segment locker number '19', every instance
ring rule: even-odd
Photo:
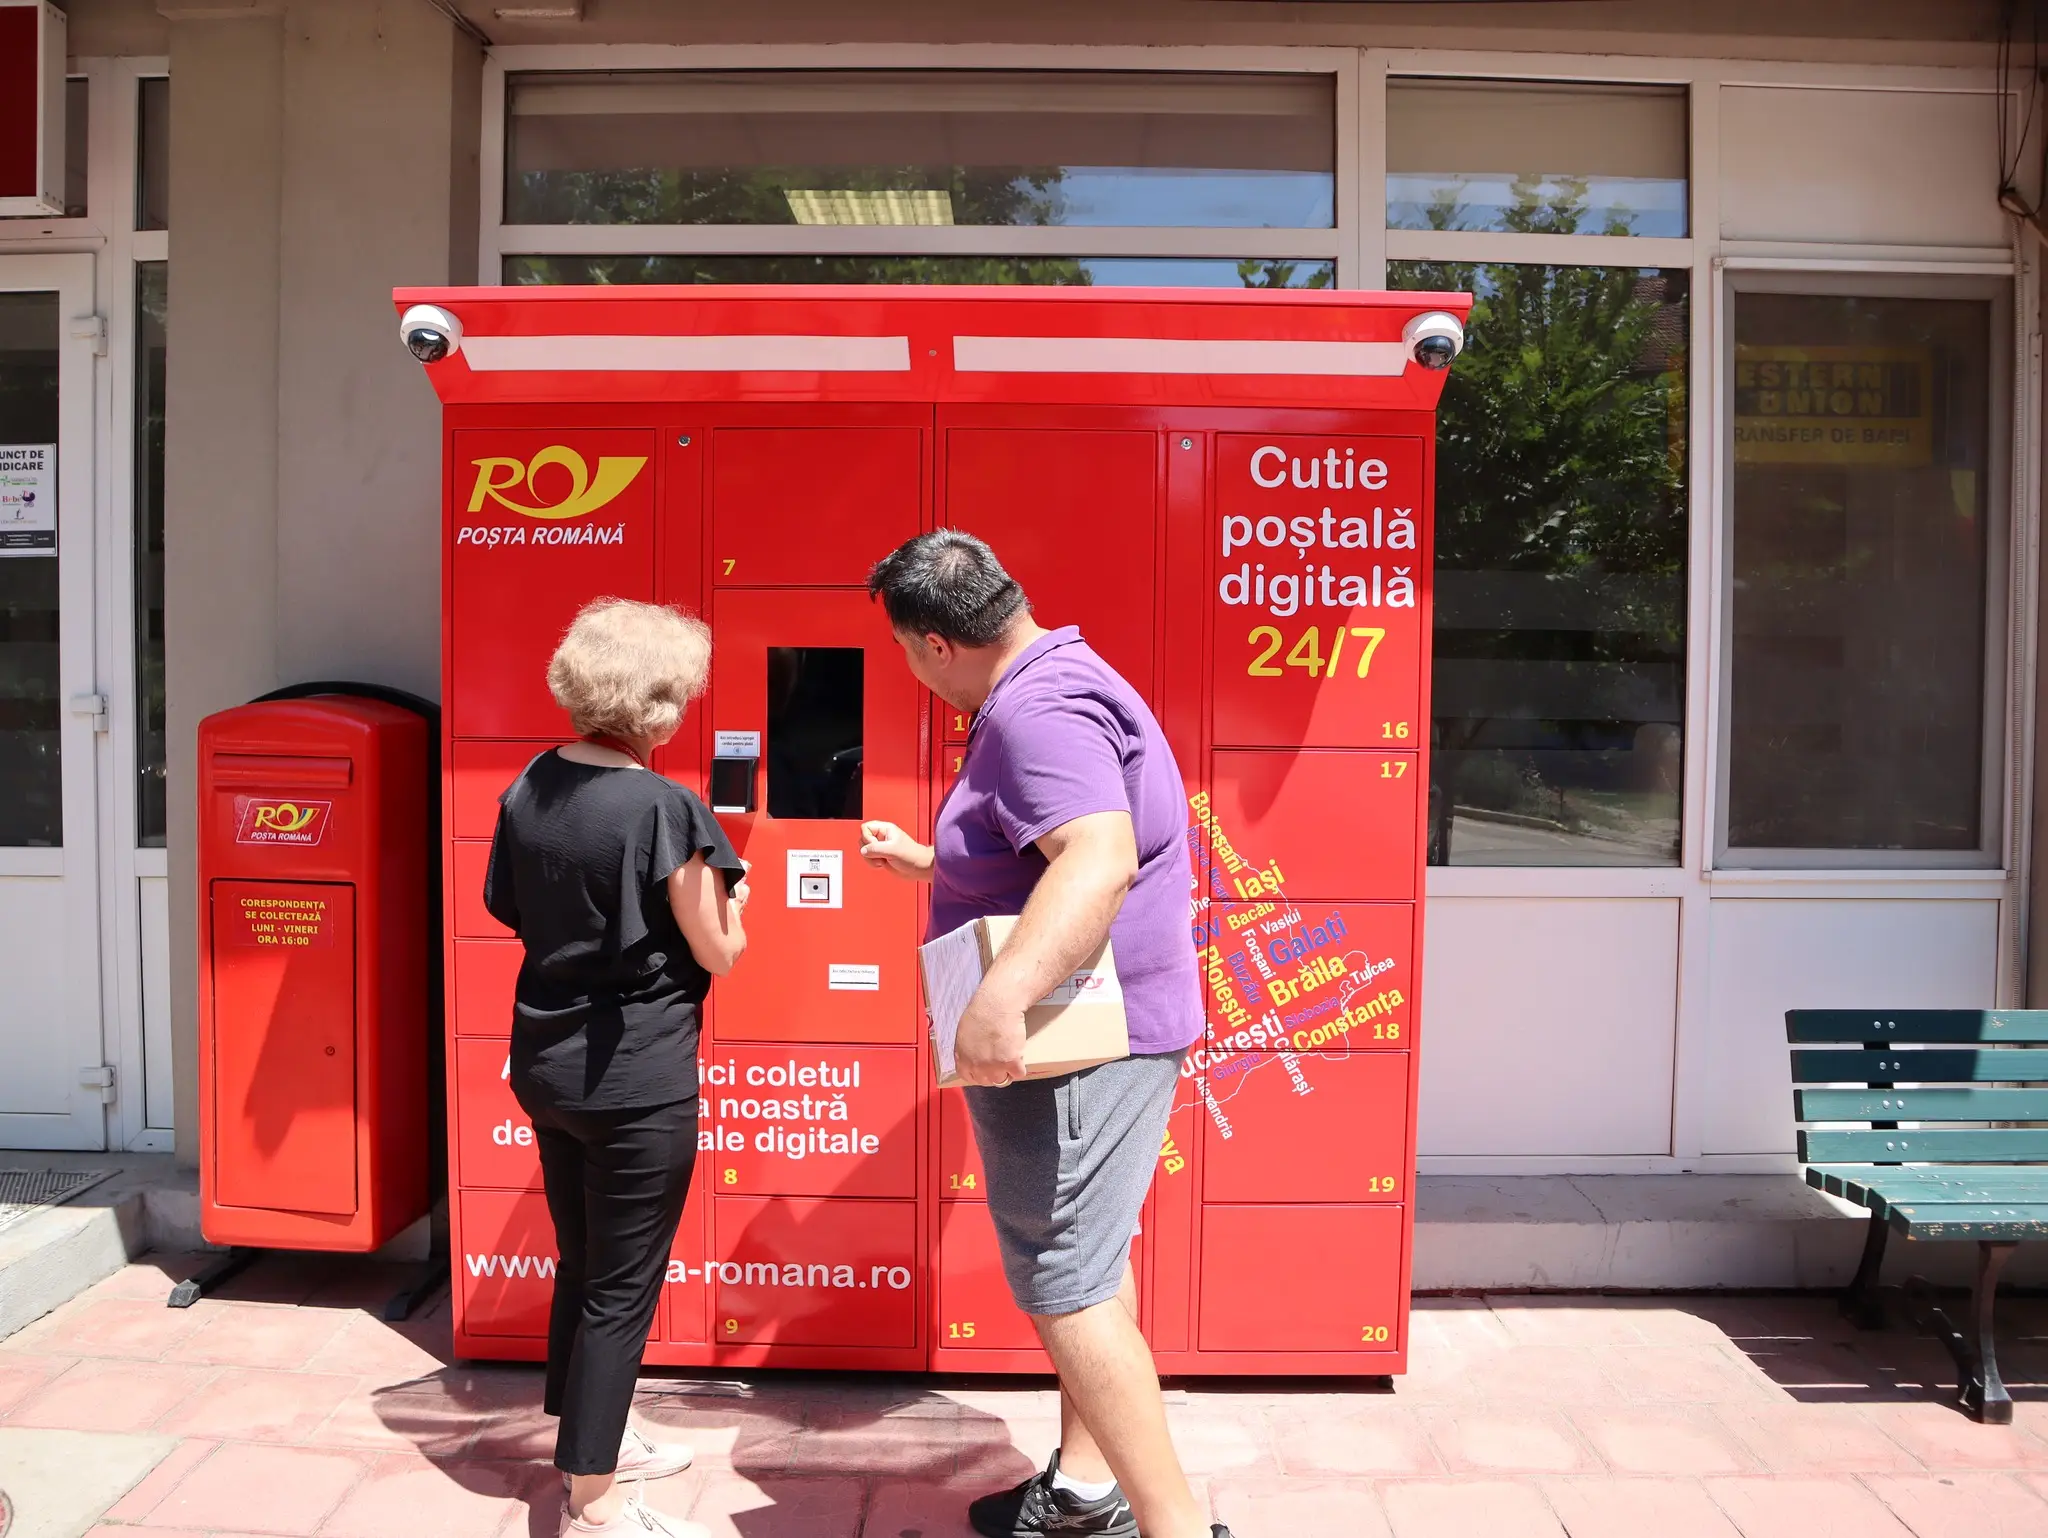
[[[1245,670],[1252,677],[1276,678],[1285,676],[1286,667],[1303,668],[1311,678],[1321,677],[1331,679],[1348,676],[1361,680],[1369,677],[1372,658],[1387,633],[1383,627],[1328,627],[1310,626],[1297,637],[1285,653],[1284,666],[1274,664],[1288,640],[1277,626],[1264,625],[1253,628],[1246,639],[1254,652]],[[1348,675],[1341,670],[1347,654],[1355,657],[1355,672]],[[1326,632],[1329,649],[1326,657],[1322,648]]]

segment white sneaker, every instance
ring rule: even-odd
[[[630,1424],[624,1434],[615,1474],[621,1479],[649,1480],[660,1479],[686,1470],[693,1463],[693,1450],[688,1444],[668,1442],[655,1443]]]
[[[558,1538],[713,1538],[710,1530],[702,1525],[661,1513],[648,1506],[635,1494],[628,1499],[619,1516],[609,1523],[596,1524],[572,1516],[565,1506]]]

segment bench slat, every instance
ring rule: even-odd
[[[1916,1202],[1891,1206],[1886,1218],[1892,1228],[1910,1238],[1936,1240],[2022,1240],[2048,1237],[2048,1202],[1956,1204]]]
[[[1991,1043],[2048,1042],[2048,1010],[1792,1010],[1786,1016],[1788,1041],[1818,1043]]]
[[[2048,1052],[1963,1048],[1916,1051],[1879,1051],[1796,1049],[1790,1053],[1794,1084],[1882,1084],[1907,1082],[1950,1083],[1991,1082],[2048,1083]]]
[[[1795,1115],[1802,1121],[2048,1121],[2048,1089],[1972,1088],[1938,1088],[1930,1089],[1801,1089],[1795,1091]]]
[[[2007,1163],[2048,1160],[2048,1128],[2009,1128],[1955,1129],[1939,1128],[1931,1130],[1801,1130],[1797,1136],[1801,1162],[1840,1163],[1864,1161],[1876,1163],[1975,1162]]]
[[[1948,1166],[1912,1168],[1859,1165],[1809,1165],[1806,1170],[1807,1183],[1884,1216],[1893,1206],[1918,1202],[1945,1204],[2025,1203],[2048,1199],[2048,1168],[2029,1166]]]

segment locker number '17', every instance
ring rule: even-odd
[[[1362,680],[1368,678],[1373,657],[1387,632],[1381,627],[1310,626],[1296,638],[1290,648],[1280,628],[1264,624],[1250,630],[1247,641],[1253,652],[1246,669],[1249,677],[1282,678],[1289,667],[1303,668],[1311,678],[1335,679],[1347,676]],[[1347,654],[1355,658],[1355,672],[1347,674],[1342,671]],[[1274,659],[1280,657],[1285,646],[1284,665],[1276,665]],[[1327,656],[1323,649],[1325,635],[1329,639]]]

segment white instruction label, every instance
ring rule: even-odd
[[[840,909],[843,905],[843,850],[789,850],[787,854],[786,905],[791,908],[820,909]]]
[[[714,731],[714,756],[722,758],[748,758],[759,759],[761,755],[761,732],[744,732]]]
[[[828,964],[828,986],[830,990],[845,991],[880,991],[880,968],[876,965],[850,964]]]

